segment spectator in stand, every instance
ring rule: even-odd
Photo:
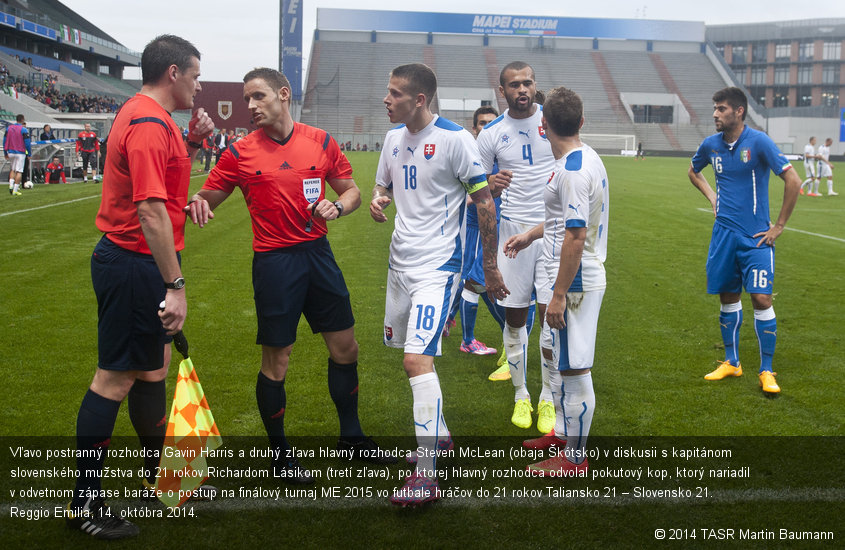
[[[45,124],[39,139],[41,141],[50,141],[56,139],[49,124]]]
[[[59,183],[59,179],[61,179],[61,183],[67,183],[64,171],[64,167],[59,157],[53,157],[52,162],[47,165],[46,172],[45,184],[55,183]]]

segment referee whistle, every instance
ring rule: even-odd
[[[305,228],[304,228],[306,232],[310,233],[312,229],[313,223],[313,219],[314,209],[315,203],[312,203],[312,205],[310,205],[309,212],[309,216],[306,223]]]

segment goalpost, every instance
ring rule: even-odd
[[[588,134],[582,133],[580,136],[582,142],[590,146],[596,151],[601,153],[628,156],[634,156],[636,153],[636,135],[614,134]]]

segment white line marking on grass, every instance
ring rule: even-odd
[[[790,227],[785,227],[786,230],[800,233],[818,237],[845,243],[845,239],[822,234],[806,231]],[[701,208],[696,209],[703,212],[712,213],[712,209]]]
[[[99,197],[102,195],[100,194],[96,195],[85,197],[49,204],[36,207],[3,213],[0,213],[0,217],[2,217],[44,209],[56,206],[64,205]],[[191,176],[191,180],[198,177],[205,177],[208,175],[204,173]]]
[[[1,217],[43,209],[77,202],[100,197],[100,195],[94,195],[92,196],[84,197],[70,200],[26,209],[3,213],[0,216]]]

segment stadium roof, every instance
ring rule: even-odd
[[[122,45],[117,40],[83,17],[57,0],[28,0],[24,2],[17,0],[7,0],[0,6],[0,10],[31,21],[54,28],[59,28],[63,24],[97,37]],[[109,3],[103,3],[104,9],[110,9]]]

